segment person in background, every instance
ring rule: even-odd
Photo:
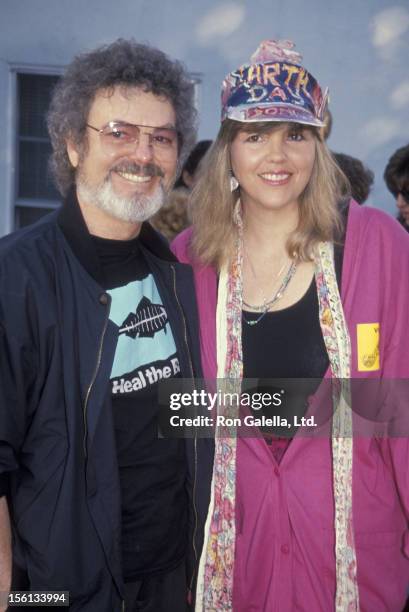
[[[202,140],[196,143],[196,144],[190,153],[183,167],[181,174],[174,187],[175,189],[183,187],[190,191],[193,187],[197,179],[201,163],[212,144],[212,140]]]
[[[360,204],[364,203],[369,195],[374,178],[373,172],[369,169],[358,159],[348,155],[331,151],[339,166],[348,180],[350,189],[345,192],[345,196],[351,196]],[[328,140],[331,134],[333,123],[333,118],[329,108],[325,112],[323,120],[323,126],[318,129],[321,137],[324,141]],[[341,182],[340,187],[342,191],[343,186],[343,182]]]
[[[181,174],[174,187],[166,203],[151,220],[152,225],[169,240],[171,240],[189,225],[188,202],[190,192],[194,185],[200,171],[200,166],[203,159],[212,143],[212,140],[202,140],[197,143],[190,153],[183,167]]]
[[[75,58],[53,92],[48,122],[53,149],[53,172],[64,201],[63,206],[34,225],[2,239],[0,245],[0,590],[4,593],[10,586],[11,538],[7,496],[11,515],[14,565],[13,590],[68,591],[70,610],[83,612],[184,611],[194,571],[192,563],[186,570],[186,558],[193,554],[196,509],[193,483],[202,478],[198,450],[183,440],[158,439],[158,383],[163,378],[200,375],[200,359],[197,344],[197,316],[190,268],[178,263],[161,238],[146,221],[166,202],[178,169],[195,140],[196,116],[193,85],[183,66],[153,47],[121,39]]]
[[[396,150],[389,160],[384,172],[384,180],[389,190],[393,195],[396,200],[396,204],[398,209],[398,220],[408,232],[409,230],[409,144]]]
[[[350,187],[350,194],[354,200],[360,204],[365,203],[370,193],[374,180],[374,173],[368,168],[357,158],[341,153],[331,152],[337,164],[348,180]]]
[[[192,226],[174,241],[173,248],[180,260],[193,265],[199,312],[202,361],[205,379],[226,379],[238,393],[248,379],[317,379],[320,393],[327,378],[331,384],[332,416],[313,437],[273,425],[267,430],[262,426],[249,436],[236,437],[235,425],[216,431],[212,486],[197,585],[196,611],[224,610],[272,612],[351,610],[401,612],[406,599],[409,577],[408,518],[409,514],[408,437],[354,437],[355,422],[349,401],[352,379],[408,378],[409,239],[397,222],[380,210],[358,206],[353,200],[344,202],[345,180],[321,136],[328,95],[302,63],[291,41],[263,41],[248,63],[229,73],[222,85],[222,124],[191,197]],[[304,416],[316,399],[308,397],[302,407]]]

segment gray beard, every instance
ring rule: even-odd
[[[161,181],[158,187],[152,195],[138,194],[127,198],[118,196],[113,189],[111,180],[109,176],[101,185],[94,187],[88,185],[84,179],[79,175],[77,178],[77,191],[79,199],[93,205],[107,213],[113,217],[131,223],[140,223],[149,219],[161,208],[165,201],[166,193]]]

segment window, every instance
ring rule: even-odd
[[[35,221],[45,214],[56,208],[60,204],[59,194],[53,183],[48,166],[51,148],[46,125],[46,115],[49,107],[52,90],[59,78],[57,75],[51,75],[17,72],[17,105],[18,109],[17,124],[16,162],[15,209],[15,228],[22,227]]]

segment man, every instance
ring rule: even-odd
[[[169,60],[161,51],[130,41],[120,40],[74,59],[55,90],[48,119],[53,149],[53,171],[64,200],[63,208],[34,225],[0,240],[0,470],[1,474],[0,591],[9,588],[10,538],[7,504],[9,500],[13,537],[13,589],[70,591],[70,610],[105,612],[124,610],[185,610],[187,594],[185,560],[188,546],[196,546],[187,533],[188,513],[197,514],[194,499],[188,503],[186,481],[198,474],[188,475],[184,440],[159,440],[156,426],[158,380],[174,376],[191,377],[198,373],[198,350],[190,341],[198,335],[190,269],[176,261],[162,240],[145,221],[160,208],[195,137],[193,86],[180,64]]]
[[[384,179],[389,190],[395,198],[398,211],[398,220],[408,232],[409,230],[409,145],[397,149],[389,160],[384,173]]]

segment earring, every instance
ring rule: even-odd
[[[239,187],[239,183],[236,177],[231,173],[230,180],[230,188],[231,192],[233,192]]]

